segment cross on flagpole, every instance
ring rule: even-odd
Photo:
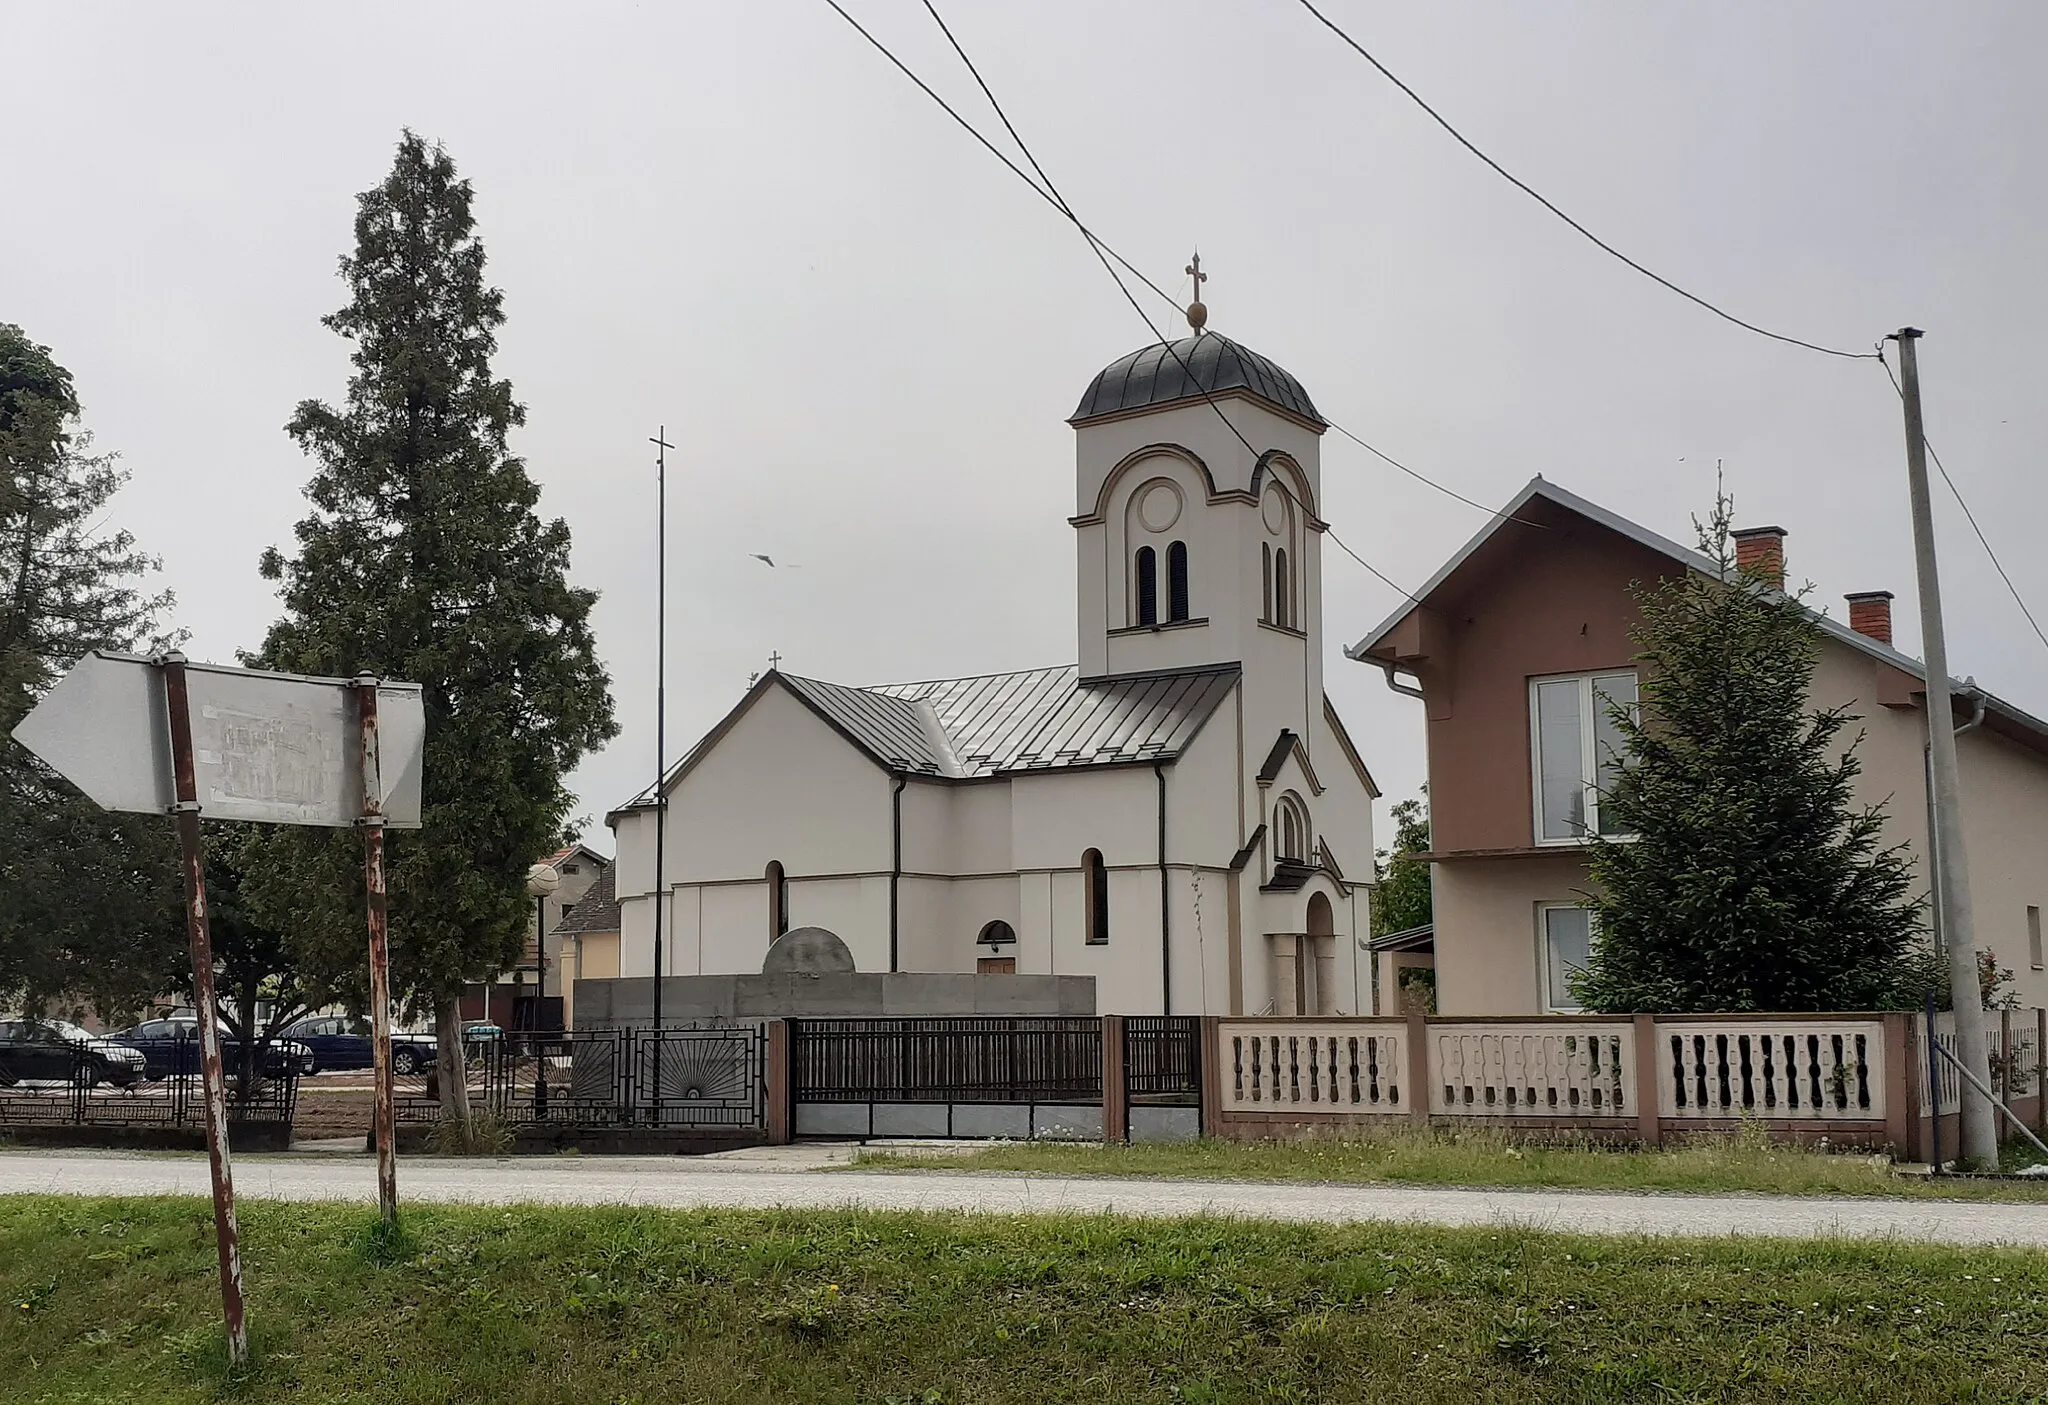
[[[665,577],[666,556],[665,543],[665,451],[676,446],[666,441],[664,424],[650,441],[657,447],[657,611],[656,708],[655,837],[653,911],[653,960],[652,1025],[657,1032],[663,1025],[662,992],[664,969],[663,918],[665,886],[665,821],[668,802],[664,791],[665,769],[665,608],[666,600]]]

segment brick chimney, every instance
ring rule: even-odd
[[[1892,645],[1892,591],[1876,591],[1851,593],[1846,596],[1849,626],[1854,631],[1888,645]]]
[[[1785,529],[1777,525],[1732,530],[1731,535],[1735,544],[1736,566],[1753,572],[1770,585],[1783,590],[1785,577],[1784,554]]]

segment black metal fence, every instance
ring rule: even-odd
[[[1124,1021],[1124,1057],[1126,1093],[1132,1101],[1199,1103],[1202,1087],[1202,1024],[1199,1016],[1129,1016]]]
[[[204,1129],[206,1118],[203,1083],[198,1072],[181,1072],[151,1079],[140,1067],[132,1075],[120,1065],[110,1069],[105,1056],[82,1044],[49,1065],[0,1069],[0,1126],[61,1125]],[[291,1124],[296,1108],[299,1078],[291,1072],[242,1080],[230,1069],[227,1079],[229,1121]]]
[[[759,1024],[739,1023],[660,1029],[592,1029],[543,1034],[510,1034],[466,1050],[466,1072],[472,1111],[488,1113],[513,1126],[678,1128],[760,1128],[765,1122],[765,1040]],[[394,1115],[399,1122],[435,1122],[442,1118],[436,1072],[424,1077],[398,1080]]]
[[[959,1017],[880,1019],[803,1019],[790,1021],[791,1092],[795,1102],[1100,1103],[1103,1087],[1101,1020],[1081,1017]]]

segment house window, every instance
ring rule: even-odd
[[[1284,546],[1274,551],[1274,578],[1272,588],[1273,608],[1272,623],[1285,628],[1294,628],[1294,604],[1288,562],[1288,552]]]
[[[1625,742],[1609,711],[1616,704],[1634,711],[1638,701],[1636,674],[1630,672],[1532,680],[1531,703],[1536,839],[1539,844],[1581,843],[1590,834],[1624,838],[1600,817],[1601,798],[1619,772]]]
[[[2041,913],[2040,907],[2029,905],[2027,909],[2027,922],[2030,963],[2033,970],[2044,970],[2044,955]]]
[[[1184,542],[1175,541],[1168,547],[1168,617],[1171,622],[1185,621],[1190,618],[1188,567],[1188,551]]]
[[[572,876],[578,874],[580,870],[579,865],[575,863],[565,863],[560,867],[563,874]]]
[[[1270,543],[1261,543],[1262,558],[1261,567],[1263,597],[1261,618],[1268,623],[1274,622],[1273,559],[1273,550]]]
[[[987,923],[977,937],[977,945],[996,947],[1015,944],[1017,940],[1015,931],[1008,922],[999,919]]]
[[[772,861],[767,865],[765,876],[768,898],[768,914],[770,938],[771,942],[785,934],[789,926],[787,905],[788,885],[784,867],[779,861]]]
[[[1085,931],[1085,943],[1094,945],[1107,944],[1109,937],[1109,898],[1107,869],[1102,853],[1092,847],[1082,855]]]
[[[1571,977],[1587,969],[1592,935],[1592,914],[1588,909],[1574,905],[1543,906],[1539,911],[1542,947],[1544,1007],[1552,1013],[1578,1013],[1582,1008],[1571,991]]]
[[[1146,545],[1137,551],[1135,561],[1137,612],[1136,623],[1141,626],[1152,626],[1158,624],[1156,550]]]

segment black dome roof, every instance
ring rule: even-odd
[[[1155,344],[1126,355],[1104,369],[1091,383],[1070,421],[1076,423],[1109,414],[1167,404],[1225,390],[1244,389],[1280,408],[1321,425],[1326,424],[1297,379],[1274,362],[1216,333],[1185,337],[1167,346]]]

